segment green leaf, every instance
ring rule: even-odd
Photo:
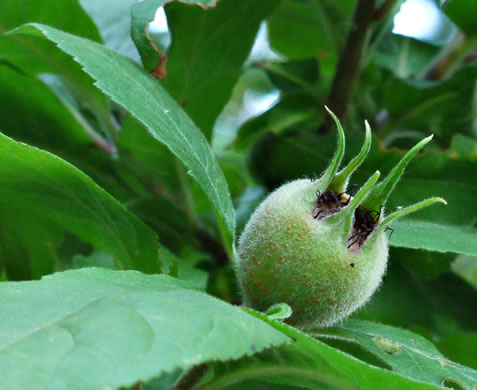
[[[74,36],[44,25],[32,24],[16,29],[15,33],[42,35],[56,43],[64,51],[72,56],[83,65],[85,71],[97,81],[95,85],[114,100],[125,108],[147,127],[152,136],[167,145],[171,151],[179,157],[189,170],[190,174],[195,178],[225,221],[229,233],[233,236],[235,228],[235,218],[232,204],[226,181],[217,163],[205,138],[186,115],[154,78],[143,71],[132,61],[96,43]]]
[[[167,74],[162,83],[171,95],[184,109],[206,136],[211,140],[212,129],[217,118],[231,97],[233,89],[237,82],[245,62],[253,46],[260,24],[275,8],[279,3],[274,0],[222,0],[213,8],[204,10],[196,6],[191,6],[174,2],[166,5],[166,14],[172,37],[172,45],[168,53]]]
[[[60,153],[69,157],[78,149],[84,154],[91,141],[81,125],[77,122],[72,114],[44,84],[36,78],[0,65],[0,102],[0,125],[3,132],[15,138],[53,152]],[[28,99],[18,91],[29,90]]]
[[[390,32],[385,38],[380,41],[377,51],[373,58],[374,62],[381,67],[388,69],[393,72],[396,76],[402,79],[411,78],[415,78],[420,74],[426,71],[439,52],[439,47],[430,44],[413,38],[397,35]]]
[[[147,37],[146,32],[150,22],[151,22],[155,19],[155,15],[158,8],[164,5],[169,0],[145,0],[141,2],[135,2],[130,8],[131,30],[130,28],[131,37],[141,58],[143,64],[146,70],[151,71],[156,67],[160,59],[159,55],[152,46]]]
[[[23,280],[38,279],[47,274],[53,273],[57,265],[57,250],[63,240],[63,230],[47,219],[32,213],[28,210],[12,210],[7,207],[3,207],[0,211],[0,218],[2,222],[0,229],[0,251],[7,275],[9,280]]]
[[[53,43],[34,37],[15,35],[3,35],[3,33],[24,23],[33,22],[47,24],[76,35],[97,41],[101,41],[97,28],[89,17],[79,5],[77,0],[70,1],[59,4],[54,0],[39,1],[29,0],[22,1],[21,8],[16,0],[3,0],[2,5],[2,11],[0,15],[0,51],[3,59],[9,61],[28,75],[33,76],[44,73],[56,74],[65,81],[70,89],[74,91],[83,111],[96,121],[96,131],[105,135],[113,133],[113,126],[110,115],[110,101],[92,85],[90,77],[82,71],[79,65],[71,58],[56,48]],[[18,94],[19,88],[13,91]]]
[[[2,0],[2,12],[0,15],[0,34],[14,28],[21,24],[34,21],[41,23],[49,23],[59,28],[67,31],[73,34],[79,35],[89,39],[100,41],[100,36],[96,27],[93,22],[84,11],[79,4],[77,0],[59,3],[54,0],[43,0],[41,3],[34,0],[24,0],[20,7],[17,1],[13,0]]]
[[[157,240],[156,234],[138,219],[131,214],[118,202],[97,185],[88,177],[70,164],[51,154],[18,142],[0,134],[0,202],[4,210],[14,213],[18,210],[28,210],[32,215],[36,215],[68,230],[97,247],[113,255],[119,268],[136,269],[151,273],[159,271]]]
[[[130,168],[136,177],[150,186],[160,186],[162,190],[174,196],[178,191],[179,185],[177,162],[176,158],[165,145],[155,142],[151,142],[151,136],[146,127],[133,116],[128,115],[123,122],[117,143],[118,148],[118,152],[121,157],[121,162]]]
[[[410,218],[408,218],[392,223],[391,227],[395,230],[391,237],[391,246],[431,250],[441,252],[452,252],[465,254],[473,256],[477,256],[477,229],[470,226],[458,226],[447,224],[442,224]]]
[[[0,371],[2,375],[2,388],[6,390],[26,389],[71,390],[115,389],[155,378],[161,374],[213,360],[236,359],[268,347],[285,343],[289,338],[260,320],[232,306],[205,294],[191,289],[188,284],[164,275],[146,275],[133,271],[114,271],[96,268],[87,268],[51,275],[38,282],[0,283]]]
[[[282,91],[288,94],[295,94],[305,92],[316,98],[317,92],[313,87],[317,84],[319,77],[319,61],[314,57],[302,60],[294,61],[288,61],[278,60],[258,63],[257,66],[262,67],[267,73],[272,83]]]
[[[477,15],[477,0],[447,0],[444,5],[444,11],[449,18],[466,34],[469,36],[476,35],[477,33],[477,26],[475,22],[475,15]]]
[[[449,330],[462,329],[469,331],[477,331],[477,310],[474,303],[477,299],[477,290],[469,285],[459,277],[451,273],[447,272],[432,280],[422,279],[416,272],[402,266],[406,262],[398,257],[407,255],[408,251],[401,253],[392,249],[390,253],[390,260],[387,273],[379,290],[365,307],[365,309],[353,314],[353,318],[378,322],[410,329],[425,329],[432,338],[448,335]],[[419,258],[414,258],[422,262],[427,262],[427,256],[423,255]]]
[[[264,314],[245,309],[248,312],[265,321],[293,339],[294,343],[260,353],[251,357],[243,358],[235,362],[219,364],[215,366],[215,378],[205,384],[205,388],[211,390],[227,388],[230,384],[253,379],[258,379],[265,382],[293,387],[330,390],[344,389],[351,390],[358,389],[389,390],[410,389],[423,390],[438,389],[439,387],[414,381],[403,376],[385,369],[372,366],[306,335],[293,328],[282,323],[268,319]]]
[[[357,342],[364,348],[377,356],[391,367],[394,371],[417,381],[442,386],[449,382],[459,383],[465,390],[473,390],[477,384],[477,371],[451,361],[444,357],[433,344],[420,335],[401,329],[366,321],[348,320],[340,327],[317,333],[318,338],[320,334],[340,337]]]
[[[272,47],[292,60],[298,60],[316,56],[327,57],[336,56],[337,48],[333,28],[322,2],[297,2],[290,0],[286,0],[281,2],[279,7],[269,19],[268,22],[270,41]]]
[[[472,113],[473,107],[474,86],[467,80],[474,80],[477,75],[476,67],[465,67],[454,74],[451,78],[440,81],[418,80],[405,80],[393,77],[383,84],[379,98],[387,109],[389,117],[385,124],[379,130],[381,136],[390,135],[396,130],[420,131],[426,137],[431,133],[435,133],[435,142],[441,142],[446,145],[456,133],[456,129],[463,133],[470,133],[474,117]]]

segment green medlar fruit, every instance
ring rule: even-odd
[[[440,198],[431,198],[397,211],[385,217],[383,208],[386,201],[410,160],[432,137],[425,138],[409,151],[383,181],[375,185],[380,175],[379,170],[352,196],[345,191],[351,175],[363,161],[369,151],[371,143],[371,132],[367,121],[364,146],[356,157],[341,171],[337,172],[344,153],[344,132],[338,119],[330,112],[338,127],[338,147],[329,167],[318,180],[299,179],[283,185],[268,196],[252,215],[240,239],[237,252],[238,258],[237,272],[245,304],[262,312],[280,302],[287,303],[294,312],[286,322],[303,329],[330,326],[343,319],[366,303],[379,286],[386,269],[388,254],[388,241],[385,231],[391,221],[437,202],[446,202]]]

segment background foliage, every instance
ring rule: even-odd
[[[477,0],[426,1],[440,21],[431,35],[416,38],[393,33],[393,21],[404,2],[399,0],[228,0],[212,1],[116,0],[26,1],[3,0],[0,9],[0,367],[4,389],[207,389],[236,388],[391,389],[477,388],[477,176]],[[434,132],[434,140],[413,160],[389,201],[390,211],[432,196],[445,197],[449,206],[430,208],[392,225],[390,264],[381,289],[364,308],[338,327],[306,335],[282,323],[288,308],[279,307],[268,315],[242,308],[233,269],[233,245],[254,208],[266,194],[287,180],[319,174],[325,169],[336,144],[335,130],[322,108],[326,104],[340,116],[347,134],[347,158],[359,151],[364,133],[364,118],[370,122],[374,137],[370,155],[352,180],[359,185],[378,168],[385,175],[414,143]],[[163,5],[169,30],[157,30],[150,23]],[[164,72],[168,74],[160,80],[150,75]]]

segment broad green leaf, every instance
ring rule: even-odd
[[[129,167],[136,177],[150,187],[159,186],[161,191],[164,191],[172,196],[176,197],[179,191],[180,183],[178,176],[177,159],[164,144],[156,142],[151,142],[151,136],[146,127],[132,115],[128,115],[123,122],[117,143],[119,155],[122,163]]]
[[[50,23],[73,34],[82,36],[89,39],[100,41],[100,36],[96,27],[93,22],[84,11],[77,0],[73,0],[59,3],[54,0],[43,0],[41,3],[33,0],[25,0],[20,4],[14,0],[2,0],[2,12],[0,16],[0,34],[14,28],[21,24],[34,21],[41,23]]]
[[[398,247],[419,248],[441,252],[452,252],[466,254],[472,256],[477,256],[477,228],[469,226],[458,226],[447,224],[442,224],[421,220],[407,218],[400,221],[394,222],[391,226],[395,231],[391,237],[391,245]]]
[[[157,238],[156,234],[138,219],[131,214],[118,202],[80,171],[63,160],[49,153],[15,141],[0,134],[0,200],[3,210],[13,213],[26,210],[33,215],[37,215],[71,232],[95,246],[113,255],[119,268],[126,269],[136,269],[150,273],[159,272]]]
[[[408,329],[425,329],[430,338],[439,337],[445,337],[450,331],[463,330],[473,332],[477,331],[477,309],[474,303],[477,299],[477,291],[458,276],[448,272],[432,280],[426,280],[407,267],[403,267],[404,262],[398,256],[405,255],[391,249],[387,273],[379,290],[366,305],[364,309],[353,314],[353,318],[383,323]],[[426,256],[422,255],[420,262],[427,262]]]
[[[29,209],[17,210],[12,210],[7,207],[2,207],[0,214],[1,223],[0,232],[0,251],[7,275],[9,280],[25,280],[38,279],[47,274],[53,273],[57,265],[57,250],[63,240],[63,230],[47,219],[33,214]]]
[[[439,51],[439,47],[408,37],[397,35],[390,32],[385,38],[380,41],[376,53],[373,57],[373,61],[380,66],[390,70],[398,77],[402,79],[415,78],[420,74],[428,69],[432,62],[435,58]]]
[[[263,63],[259,63],[258,66],[262,67],[267,73],[273,84],[283,92],[290,94],[296,94],[306,92],[315,98],[316,92],[314,86],[317,82],[319,77],[319,61],[314,57],[302,60],[296,61],[271,61]]]
[[[209,390],[222,389],[232,384],[253,379],[280,385],[293,386],[301,388],[332,390],[377,389],[391,389],[395,390],[412,388],[417,390],[438,389],[439,387],[411,380],[401,375],[388,370],[370,365],[308,336],[293,328],[279,322],[271,320],[262,314],[249,309],[245,310],[262,319],[294,340],[294,343],[260,353],[234,362],[219,364],[215,367],[215,377],[203,386]]]
[[[440,386],[455,382],[467,390],[473,390],[477,384],[477,371],[451,361],[442,355],[433,344],[421,336],[410,331],[366,321],[348,320],[338,328],[316,332],[318,337],[329,335],[337,337],[343,337],[351,341],[358,342],[361,346],[377,356],[392,368],[396,372],[402,375],[418,381]]]
[[[235,229],[235,221],[234,212],[226,181],[217,163],[205,138],[179,106],[173,100],[154,78],[139,68],[133,61],[114,52],[96,43],[74,36],[44,25],[31,24],[14,31],[20,34],[42,35],[56,43],[62,50],[71,55],[83,65],[85,71],[97,81],[95,85],[130,112],[147,127],[153,137],[166,144],[172,152],[176,154],[186,166],[191,174],[198,182],[220,214],[224,219],[229,232],[232,236]]]
[[[451,78],[440,81],[418,80],[405,80],[397,78],[392,78],[382,84],[382,88],[375,89],[380,92],[378,97],[383,103],[388,112],[389,117],[384,125],[379,129],[381,136],[390,135],[396,130],[420,131],[423,137],[433,132],[436,136],[434,142],[440,142],[446,144],[451,141],[457,130],[462,133],[471,135],[470,130],[474,119],[473,108],[474,84],[468,80],[475,80],[477,76],[477,71],[475,67],[466,67],[454,74]]]
[[[477,36],[477,26],[475,22],[475,17],[477,14],[477,0],[446,0],[443,7],[446,14],[463,32],[469,36]]]
[[[70,57],[56,48],[54,44],[34,37],[15,35],[2,35],[7,31],[25,23],[32,22],[44,23],[74,34],[96,41],[101,41],[98,31],[93,22],[75,0],[59,3],[54,0],[46,0],[42,1],[28,0],[22,1],[20,5],[16,0],[3,0],[0,15],[0,52],[3,59],[9,61],[26,74],[32,76],[44,73],[56,74],[65,81],[70,89],[74,91],[83,111],[93,118],[97,125],[95,129],[98,133],[108,134],[113,132],[113,127],[110,116],[110,101],[92,85],[90,77],[82,71],[79,65]],[[28,101],[28,97],[22,95],[21,98]],[[18,94],[21,90],[17,89],[13,91]]]
[[[92,136],[96,137],[90,123],[86,119],[85,113],[67,83],[62,79],[51,74],[41,74],[42,82],[37,78],[12,67],[0,66],[0,129],[4,134],[17,140],[50,152],[71,163],[89,176],[99,185],[119,200],[129,200],[132,192],[119,180],[117,175],[111,175],[112,171],[120,172],[119,165],[99,144],[94,142]],[[54,88],[45,86],[44,82],[46,78],[57,83],[58,89],[53,93]],[[28,90],[28,95],[22,92]],[[91,136],[87,133],[92,130]]]
[[[211,139],[212,129],[217,118],[231,97],[233,88],[236,84],[242,71],[243,66],[252,48],[261,22],[270,15],[278,4],[276,0],[240,0],[221,0],[215,7],[204,10],[196,6],[191,6],[174,2],[166,5],[166,14],[172,37],[172,45],[168,53],[167,74],[162,83],[174,99],[178,102],[207,137]]]
[[[305,59],[313,56],[322,57],[335,57],[338,47],[332,24],[327,13],[323,2],[314,2],[310,1],[300,2],[295,2],[291,0],[286,0],[281,2],[280,6],[268,20],[269,33],[271,46],[276,50],[293,60]]]
[[[269,347],[286,343],[289,338],[269,325],[235,307],[193,289],[186,283],[164,275],[146,275],[133,271],[114,271],[97,268],[87,268],[51,275],[38,282],[0,283],[0,371],[2,375],[2,388],[6,390],[26,389],[57,390],[69,389],[74,390],[118,389],[122,386],[131,386],[140,381],[146,381],[180,368],[185,369],[211,360],[220,361],[238,358]]]
[[[44,84],[36,78],[4,66],[0,66],[0,102],[0,124],[2,131],[8,135],[20,140],[55,153],[61,153],[65,156],[71,156],[75,150],[79,150],[84,154],[91,143],[90,138],[72,114]],[[20,91],[28,90],[28,98]]]

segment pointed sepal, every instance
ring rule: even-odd
[[[375,187],[363,204],[363,207],[369,210],[378,210],[383,206],[399,180],[409,162],[424,146],[432,140],[433,136],[432,135],[422,140],[406,153],[400,161],[391,171],[384,180]]]
[[[335,175],[329,187],[333,190],[340,194],[345,192],[350,178],[354,172],[362,163],[366,157],[369,152],[371,145],[371,129],[368,122],[365,120],[365,128],[366,130],[364,143],[362,148],[358,155],[353,158],[345,168]]]
[[[330,183],[334,178],[343,158],[344,154],[345,146],[345,140],[344,131],[339,120],[335,115],[329,108],[325,106],[325,108],[332,117],[336,124],[338,132],[338,144],[337,149],[333,157],[330,165],[325,172],[319,181],[328,189]]]
[[[402,208],[392,213],[383,219],[381,223],[377,226],[376,232],[383,231],[393,221],[397,219],[415,212],[432,205],[436,203],[442,203],[447,205],[447,202],[442,198],[438,197],[434,197],[422,201],[412,205]]]

